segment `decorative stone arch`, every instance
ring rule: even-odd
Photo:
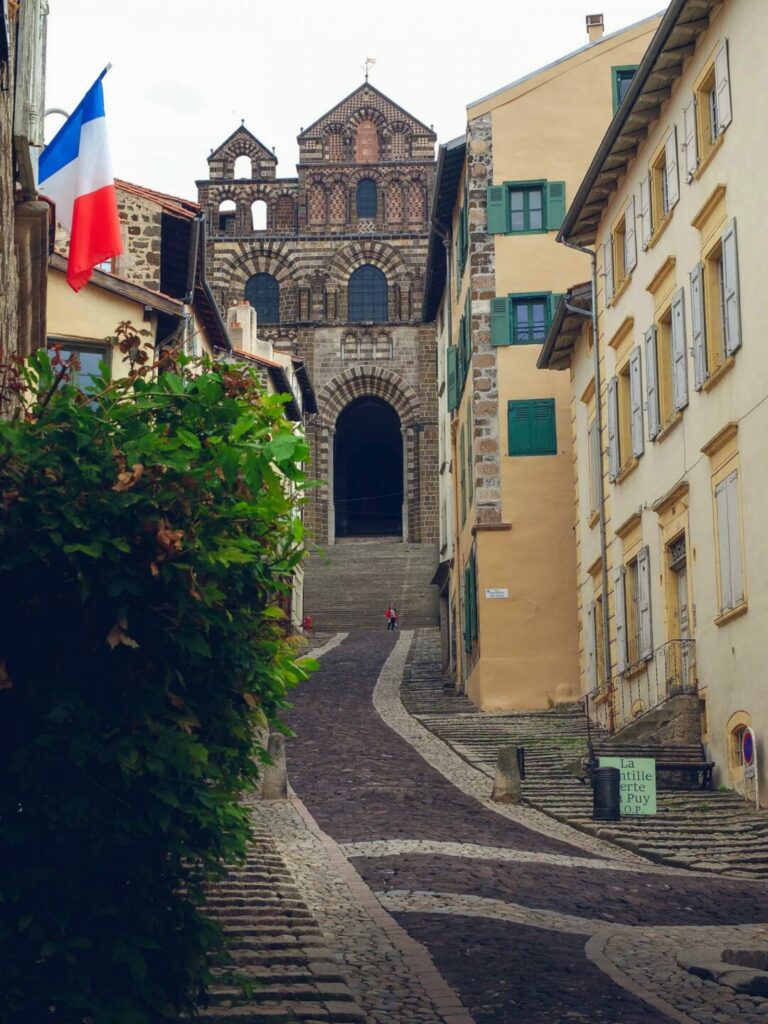
[[[382,159],[383,141],[383,132],[386,126],[386,120],[381,112],[372,107],[367,106],[358,109],[349,119],[347,123],[351,138],[351,148],[355,162],[369,164],[378,162]],[[367,139],[363,136],[363,131],[371,137]]]
[[[318,393],[318,414],[309,418],[308,434],[313,455],[313,474],[323,482],[314,492],[316,532],[329,544],[335,543],[334,478],[333,450],[336,425],[340,415],[353,402],[362,397],[376,397],[386,402],[397,414],[400,420],[403,442],[403,539],[418,542],[421,538],[420,507],[420,451],[418,436],[421,428],[422,408],[418,393],[407,381],[389,369],[369,363],[362,363],[348,368],[329,380]]]
[[[337,252],[327,269],[336,289],[338,297],[337,319],[345,321],[348,315],[348,287],[349,279],[353,271],[364,264],[370,264],[381,270],[387,278],[388,292],[388,319],[394,321],[403,319],[401,308],[400,297],[407,288],[407,276],[411,268],[404,260],[398,249],[378,240],[360,238]]]
[[[266,241],[256,246],[241,243],[215,267],[213,284],[226,298],[225,309],[244,297],[246,280],[258,273],[268,273],[276,278],[280,288],[280,321],[287,323],[297,320],[296,267],[294,259],[283,243]]]
[[[345,160],[347,155],[349,136],[345,125],[340,122],[331,122],[324,127],[323,138],[323,159],[332,162]]]
[[[739,710],[730,716],[725,727],[725,736],[728,778],[728,784],[743,796],[746,795],[746,784],[744,774],[744,766],[742,762],[739,748],[741,735],[746,727],[752,727],[752,717],[750,713],[744,710]]]
[[[399,120],[389,124],[385,133],[386,152],[385,157],[390,160],[409,160],[411,156],[412,140],[412,128],[407,122]]]

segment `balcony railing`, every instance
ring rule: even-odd
[[[615,676],[608,683],[589,692],[584,699],[589,722],[598,735],[611,735],[672,697],[681,694],[697,692],[695,653],[695,640],[669,640],[655,651],[651,658],[629,667],[623,674]]]

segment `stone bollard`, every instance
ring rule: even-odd
[[[280,733],[272,732],[269,736],[267,748],[272,764],[264,766],[262,779],[261,796],[263,800],[271,800],[286,799],[288,794],[287,789],[287,772],[285,742],[285,737]]]
[[[519,804],[522,797],[521,782],[517,758],[517,746],[508,746],[502,748],[499,752],[491,799],[498,802]]]

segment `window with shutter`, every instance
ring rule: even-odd
[[[471,596],[470,583],[470,568],[468,564],[464,571],[464,629],[463,633],[464,637],[464,648],[466,652],[470,652],[472,648],[472,628],[471,624],[472,620]]]
[[[474,469],[473,456],[473,427],[472,404],[471,397],[467,405],[467,479],[468,501],[469,506],[471,507],[473,499]]]
[[[681,287],[673,299],[671,309],[671,334],[673,398],[674,409],[679,411],[688,405],[687,358],[684,305],[684,292]]]
[[[530,399],[508,401],[508,452],[510,456],[528,456],[553,455],[557,453],[555,410],[555,399]]]
[[[659,434],[661,427],[661,413],[659,399],[659,389],[657,351],[657,328],[653,324],[645,333],[644,338],[646,358],[646,401],[648,420],[648,432],[650,440],[654,440]]]
[[[613,263],[612,240],[610,239],[602,245],[602,252],[603,274],[605,282],[605,299],[606,305],[610,305],[614,294],[614,276]]]
[[[607,388],[608,449],[609,479],[614,482],[619,474],[620,466],[620,461],[618,427],[619,423],[618,394],[618,380],[615,376],[608,381]]]
[[[624,583],[624,566],[617,566],[614,571],[614,601],[617,650],[617,672],[622,673],[627,670],[628,660],[625,590]]]
[[[637,610],[638,632],[638,658],[643,659],[652,658],[653,652],[651,602],[651,584],[649,550],[646,545],[638,552],[636,568],[637,578]]]
[[[460,494],[460,502],[461,522],[462,528],[466,519],[466,454],[465,427],[462,423],[460,430],[459,458]]]
[[[588,603],[586,610],[586,617],[584,639],[585,661],[586,679],[590,689],[595,689],[598,685],[596,657],[595,612],[595,601]]]
[[[679,179],[677,155],[677,128],[673,126],[665,142],[665,161],[666,195],[665,212],[672,210],[679,200]]]
[[[470,636],[473,641],[477,640],[479,635],[479,621],[477,595],[477,576],[476,553],[474,547],[471,554],[469,567],[470,573]]]
[[[588,427],[588,449],[589,471],[589,510],[591,516],[599,511],[599,476],[601,472],[600,443],[596,419],[592,419]]]
[[[622,102],[637,71],[637,65],[628,65],[624,66],[615,66],[611,68],[612,90],[612,101],[613,113],[615,114]]]
[[[522,295],[518,293],[509,296],[513,344],[542,344],[546,338],[551,319],[552,293],[546,293],[533,295],[529,294]]]
[[[724,327],[725,347],[726,355],[732,355],[742,344],[741,332],[738,260],[736,230],[736,220],[732,219],[722,234],[722,260]]]
[[[741,538],[738,484],[738,470],[734,470],[715,486],[715,511],[717,522],[719,583],[720,589],[720,613],[729,611],[744,603],[745,595]]]
[[[498,186],[489,186],[487,190],[487,225],[489,234],[508,233],[510,229],[509,206],[506,186],[500,185]]]
[[[641,245],[645,251],[651,238],[652,232],[651,203],[651,180],[650,174],[641,180],[640,185],[640,211]]]
[[[642,395],[641,350],[637,346],[632,352],[629,363],[630,389],[630,402],[632,453],[635,458],[642,456],[644,448],[643,402]]]
[[[448,392],[448,411],[451,412],[457,408],[458,401],[457,374],[457,367],[458,351],[456,346],[449,346],[446,351]]]
[[[729,74],[728,43],[726,39],[722,44],[715,57],[715,80],[717,107],[717,133],[721,135],[732,120],[731,99]]]
[[[696,267],[689,274],[691,298],[691,317],[695,386],[696,390],[700,390],[708,375],[708,366],[706,342],[707,335],[704,296],[704,268],[702,263],[698,263]]]
[[[634,194],[630,199],[626,209],[625,220],[624,261],[626,274],[630,274],[633,271],[637,263],[637,254],[635,218],[635,199]]]
[[[548,181],[546,184],[547,203],[546,208],[546,227],[548,231],[559,230],[565,215],[565,181]]]
[[[491,302],[491,342],[493,346],[509,345],[511,341],[511,330],[509,301],[507,297],[493,298]]]
[[[698,145],[696,119],[696,98],[693,94],[683,111],[684,139],[684,160],[686,180],[691,181],[698,166]]]

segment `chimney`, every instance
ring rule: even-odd
[[[604,31],[604,17],[601,12],[600,14],[586,15],[586,25],[589,41],[591,43],[597,42],[603,37]]]
[[[247,299],[240,299],[235,306],[229,308],[227,314],[227,326],[229,337],[234,349],[250,355],[260,355],[272,359],[273,351],[271,342],[259,339],[257,335],[257,315]]]

